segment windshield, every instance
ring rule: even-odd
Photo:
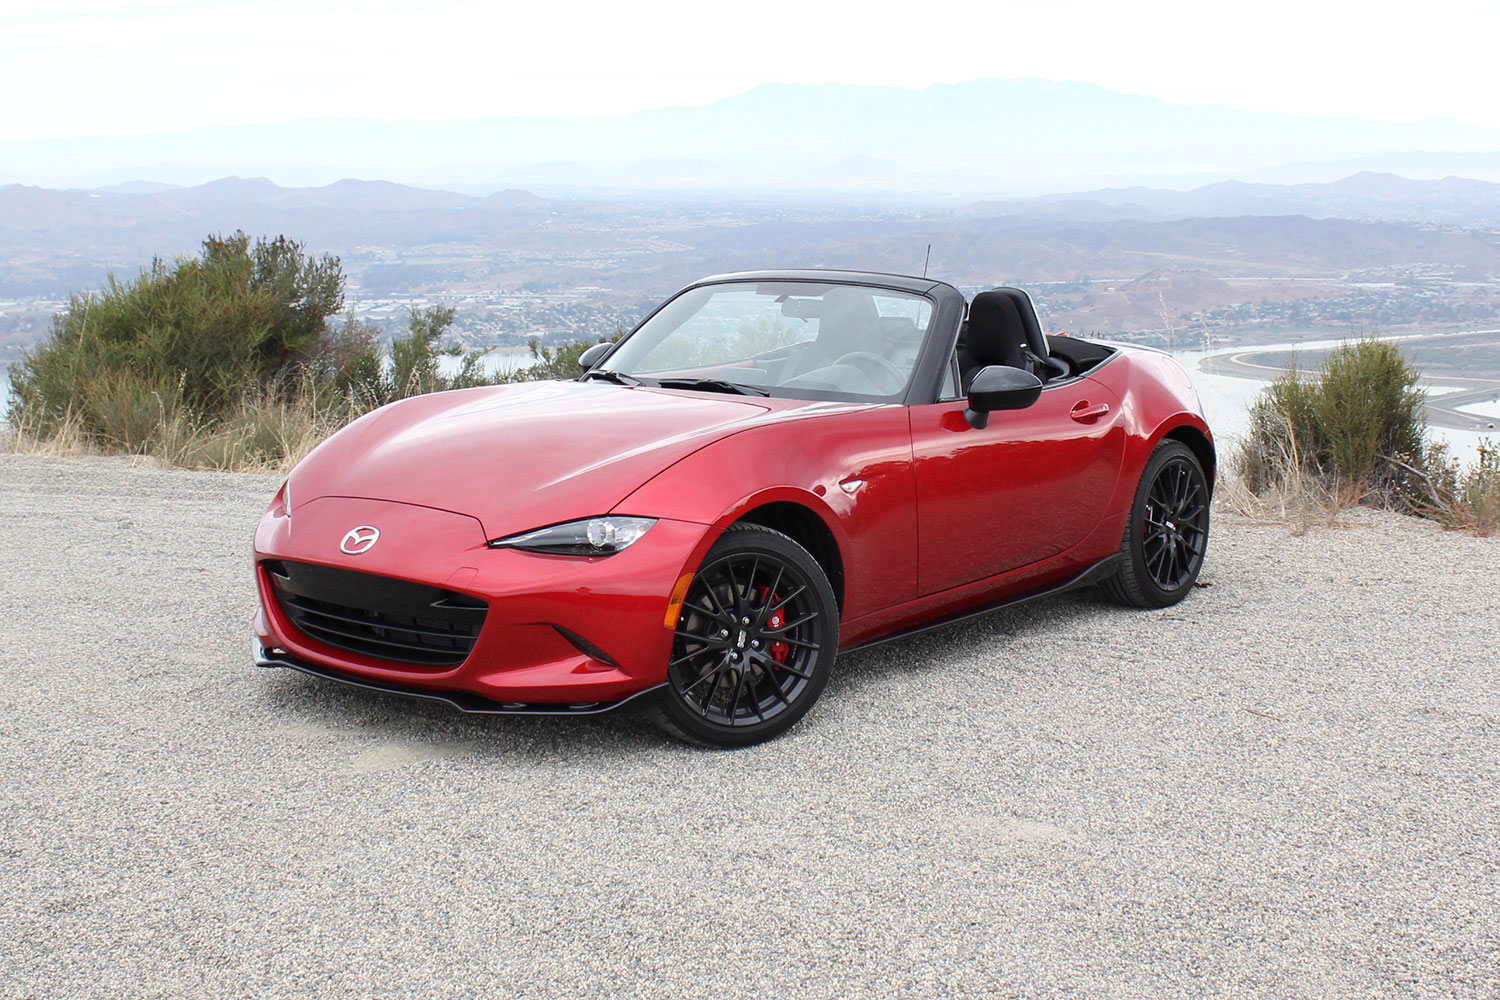
[[[932,303],[923,296],[873,287],[805,282],[733,282],[694,288],[676,297],[637,329],[609,357],[603,367],[649,384],[804,398],[887,402],[899,400],[905,392],[932,314]]]

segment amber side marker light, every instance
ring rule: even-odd
[[[693,573],[686,573],[680,577],[673,589],[670,596],[664,620],[664,627],[674,629],[677,624],[687,592],[693,577]]]

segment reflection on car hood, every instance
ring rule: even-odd
[[[627,388],[612,384],[547,381],[434,394],[408,399],[368,414],[322,444],[292,472],[293,504],[328,495],[390,500],[458,512],[478,517],[490,538],[608,511],[652,476],[715,438],[767,413],[768,400]]]

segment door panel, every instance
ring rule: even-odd
[[[1125,438],[1118,397],[1102,384],[1086,377],[1045,388],[1037,402],[1025,410],[992,412],[987,428],[973,429],[964,419],[965,400],[910,407],[918,502],[918,585],[925,595],[1002,573],[1055,555],[1083,540],[1103,516],[1119,473]]]

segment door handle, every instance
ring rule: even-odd
[[[1107,403],[1103,403],[1092,405],[1085,401],[1080,401],[1070,410],[1070,415],[1073,420],[1082,422],[1096,419],[1110,413],[1110,408]]]

